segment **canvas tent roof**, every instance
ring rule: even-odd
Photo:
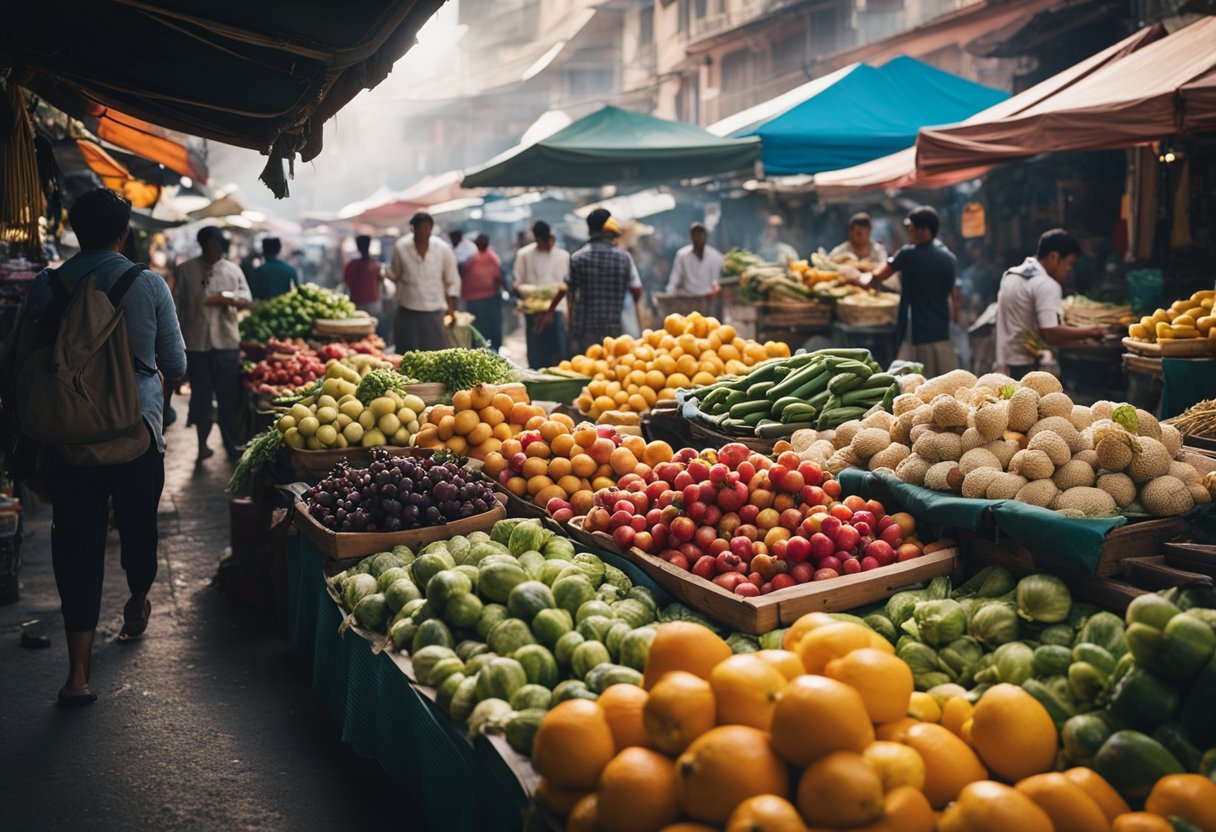
[[[918,187],[925,188],[945,187],[980,175],[990,167],[984,164],[933,174],[916,171],[916,148],[910,147],[896,153],[851,167],[817,174],[814,181],[816,190],[827,193],[839,191]],[[1165,36],[1165,30],[1159,24],[1145,28],[1067,69],[963,121],[963,125],[1005,118],[1022,112],[1045,101],[1102,68]]]
[[[860,63],[838,72],[836,82],[816,87],[815,82],[803,86],[812,95],[760,123],[737,130],[731,135],[760,137],[763,145],[762,157],[766,175],[810,174],[865,162],[912,145],[921,126],[954,123],[1009,97],[1008,93],[963,79],[906,56],[899,56],[877,68]]]
[[[1109,64],[1040,103],[1015,114],[947,128],[923,130],[917,142],[917,165],[920,170],[933,173],[1021,158],[1047,152],[1112,149],[1142,144],[1178,133],[1216,130],[1216,18],[1204,18],[1119,60]]]
[[[15,81],[82,121],[99,105],[175,130],[288,158],[298,151],[306,162],[320,153],[323,123],[363,89],[373,87],[386,77],[394,62],[413,45],[418,28],[441,6],[443,0],[348,0],[341,4],[235,0],[117,0],[85,2],[44,0],[9,5],[0,35],[0,66],[13,67]],[[285,192],[280,162],[276,185]]]
[[[607,106],[532,144],[521,144],[464,176],[464,187],[594,187],[621,182],[642,183],[708,176],[747,168],[759,157],[759,140],[721,138],[695,126]]]

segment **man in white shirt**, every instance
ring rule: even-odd
[[[702,223],[696,222],[690,226],[690,244],[683,247],[676,254],[667,289],[668,294],[680,293],[689,295],[708,296],[716,296],[720,289],[720,282],[724,266],[724,257],[721,252],[708,244],[708,231]]]
[[[1062,286],[1080,252],[1080,246],[1074,238],[1062,229],[1052,229],[1040,236],[1035,257],[1027,257],[1024,263],[1005,272],[1000,284],[997,301],[996,336],[996,370],[1017,378],[1039,367],[1038,353],[1026,346],[1031,335],[1052,347],[1103,336],[1104,327],[1079,327],[1064,325],[1062,319],[1063,296]]]
[[[523,285],[563,287],[569,274],[570,254],[557,246],[549,224],[538,220],[532,227],[534,242],[521,247],[516,255],[513,273],[513,290],[519,296],[518,286]],[[564,316],[565,306],[563,302],[556,310],[550,322],[539,331],[535,330],[533,320],[526,325],[528,362],[531,368],[551,367],[566,358],[565,327]]]
[[[838,245],[830,251],[829,256],[850,255],[868,264],[869,268],[862,271],[872,271],[887,262],[887,252],[882,244],[872,239],[872,221],[867,213],[862,212],[853,215],[850,219],[849,228],[849,239]]]
[[[252,295],[240,266],[225,258],[229,242],[223,231],[214,225],[199,229],[197,240],[202,250],[201,255],[182,264],[178,270],[175,284],[178,313],[186,349],[188,378],[191,390],[188,423],[196,426],[199,462],[214,455],[207,443],[212,429],[212,401],[216,402],[222,443],[231,461],[237,458],[240,438],[236,423],[239,412],[240,377],[240,338],[238,324],[238,310],[252,305]]]
[[[454,323],[456,306],[461,287],[456,258],[452,248],[440,239],[433,237],[434,221],[429,214],[418,212],[410,221],[413,233],[396,242],[387,272],[390,279],[395,283],[397,308],[394,324],[395,347],[398,352],[413,350],[438,350],[450,346],[449,334],[444,324],[445,312]]]

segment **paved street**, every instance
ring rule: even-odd
[[[50,507],[28,513],[20,602],[0,609],[0,829],[12,832],[67,830],[338,830],[391,821],[396,829],[418,829],[410,803],[374,763],[360,760],[339,741],[338,729],[311,694],[308,676],[259,614],[241,607],[209,586],[229,534],[225,483],[231,470],[213,434],[217,455],[196,471],[193,430],[183,427],[185,407],[178,403],[182,420],[168,432],[167,483],[161,506],[160,572],[150,597],[154,611],[144,640],[125,645],[115,642],[127,590],[118,559],[117,534],[111,534],[101,621],[94,653],[92,686],[100,701],[82,709],[62,711],[52,705],[66,674],[66,653],[49,552]],[[33,629],[51,635],[51,649],[29,651],[18,646],[22,623],[38,618]]]

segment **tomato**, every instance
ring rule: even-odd
[[[822,568],[815,571],[813,575],[813,580],[817,581],[830,579],[839,577],[839,573],[834,569],[826,568]]]
[[[697,528],[692,542],[702,550],[708,552],[713,543],[718,537],[718,532],[716,528],[710,525],[704,525]]]
[[[841,486],[838,480],[830,479],[823,482],[822,487],[827,496],[834,500],[839,499],[842,492]]]
[[[713,578],[713,583],[732,593],[739,584],[746,583],[745,576],[733,571],[720,574]]]
[[[634,538],[633,545],[642,550],[648,552],[653,551],[654,542],[652,533],[648,531],[636,531]]]
[[[716,572],[715,563],[715,557],[710,554],[706,554],[697,559],[693,564],[691,571],[698,576],[706,580],[711,580]]]

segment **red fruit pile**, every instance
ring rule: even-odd
[[[324,374],[326,363],[330,360],[340,360],[357,353],[383,356],[384,341],[373,335],[351,344],[335,342],[324,345],[314,350],[302,339],[271,339],[267,344],[267,357],[249,367],[245,373],[245,383],[256,392],[276,396],[282,395],[314,382]]]
[[[887,514],[881,503],[856,496],[841,497],[841,484],[818,466],[786,451],[775,460],[732,442],[716,452],[682,449],[671,462],[657,464],[649,477],[626,473],[614,488],[599,489],[583,523],[586,530],[610,533],[618,546],[639,548],[739,595],[749,598],[803,583],[867,571],[922,555],[923,546],[915,536],[915,521],[909,514]]]

